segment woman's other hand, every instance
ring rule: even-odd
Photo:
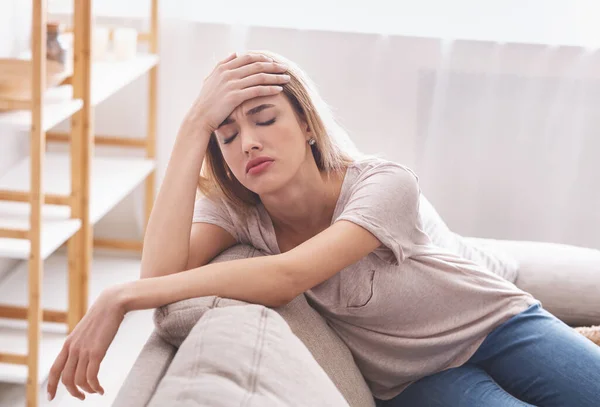
[[[104,390],[98,380],[98,375],[100,364],[114,338],[125,315],[125,309],[121,300],[121,290],[118,285],[103,291],[86,314],[67,338],[60,353],[54,363],[50,371],[47,389],[49,401],[55,397],[58,383],[62,374],[62,382],[72,396],[84,400],[85,396],[77,387],[89,393],[104,394]]]
[[[204,129],[205,134],[210,135],[231,113],[234,109],[245,101],[256,97],[272,95],[282,92],[281,86],[289,81],[289,76],[282,74],[287,70],[287,66],[273,62],[269,57],[259,54],[246,53],[238,57],[234,53],[216,65],[212,72],[206,77],[200,94],[187,114],[185,121],[195,128],[199,127]]]

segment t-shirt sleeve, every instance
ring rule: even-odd
[[[394,264],[400,264],[409,256],[414,245],[413,236],[418,227],[418,221],[420,189],[417,176],[409,169],[399,164],[391,162],[385,162],[363,171],[350,191],[350,196],[342,212],[336,221],[345,220],[350,221],[364,228],[374,235],[394,256],[388,256],[387,260]]]
[[[219,226],[231,234],[236,239],[238,239],[237,231],[232,218],[224,204],[215,202],[207,197],[201,197],[195,201],[192,223],[207,223]]]

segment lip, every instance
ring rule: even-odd
[[[262,164],[263,162],[270,161],[274,161],[273,159],[267,156],[260,156],[262,157],[257,157],[249,161],[246,166],[246,174],[253,167]]]
[[[251,176],[257,175],[268,169],[273,163],[275,161],[263,161],[262,163],[254,166],[249,169],[248,174],[249,175],[253,175]]]

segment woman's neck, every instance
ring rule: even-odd
[[[316,171],[312,174],[307,174],[292,182],[284,190],[278,191],[277,195],[261,196],[261,200],[271,219],[276,232],[288,235],[297,236],[313,235],[328,227],[331,223],[332,217],[338,200],[345,174],[345,170],[340,176],[336,174],[329,177],[325,174]]]

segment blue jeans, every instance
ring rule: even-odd
[[[407,387],[401,394],[390,400],[375,400],[378,407],[435,407],[440,406],[459,407],[483,406],[488,407],[505,406],[518,407],[527,406],[556,407],[561,406],[600,407],[600,347],[581,335],[537,304],[533,304],[526,310],[510,319],[491,332],[473,356],[462,366],[445,370],[418,380]]]

